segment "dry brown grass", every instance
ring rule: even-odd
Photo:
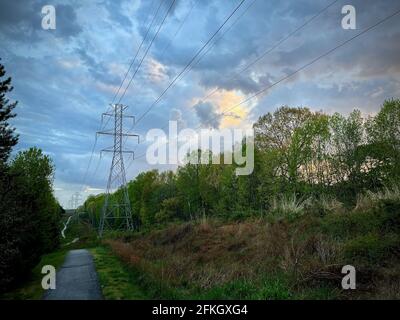
[[[318,251],[322,259],[317,264],[325,263],[330,259],[331,251],[321,239],[316,248],[307,242],[298,239],[303,229],[290,230],[289,225],[283,222],[270,224],[261,219],[253,220],[237,223],[223,224],[211,219],[203,220],[199,222],[172,226],[164,230],[152,232],[146,235],[125,243],[121,240],[109,240],[108,242],[114,252],[126,262],[138,268],[151,272],[153,276],[167,280],[172,285],[182,285],[189,283],[201,288],[208,288],[239,279],[255,279],[261,275],[280,270],[301,276],[306,273],[305,267],[309,268],[310,264],[306,266],[305,257],[311,251]],[[317,268],[313,264],[311,268]]]
[[[225,223],[212,219],[203,219],[195,222],[175,225],[127,240],[107,240],[110,247],[122,260],[168,286],[184,288],[186,287],[208,289],[238,280],[248,280],[258,284],[262,276],[281,272],[290,277],[293,288],[300,291],[304,285],[309,286],[317,285],[322,282],[339,288],[342,276],[340,268],[344,265],[340,253],[342,249],[340,242],[320,232],[310,232],[313,222],[304,217],[294,224],[284,221],[268,222],[264,219],[252,219],[240,222]],[[400,271],[391,267],[387,272],[376,270],[358,269],[357,280],[362,291],[357,291],[357,297],[377,298],[398,297],[398,285],[389,280],[399,276]],[[343,298],[353,298],[351,294],[343,293]]]

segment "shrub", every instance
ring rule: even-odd
[[[313,216],[318,217],[323,217],[329,214],[342,214],[345,212],[345,208],[344,204],[335,198],[323,196],[319,198],[313,198],[306,202],[304,207],[304,211]]]
[[[374,233],[367,233],[369,234],[362,235],[350,240],[344,244],[344,253],[343,251],[344,258],[353,263],[376,264],[380,262],[387,257],[396,250],[399,244],[399,239],[397,235],[392,234],[384,236],[380,236]]]
[[[400,202],[400,189],[398,186],[394,186],[390,188],[384,188],[386,189],[377,192],[367,191],[366,193],[358,195],[356,205],[354,210],[365,210],[369,209],[374,206],[378,203],[386,201]]]
[[[278,199],[274,198],[272,202],[270,213],[274,218],[276,220],[286,219],[291,220],[301,216],[304,214],[306,205],[311,201],[309,199],[302,201],[303,200],[298,200],[296,196],[293,195],[288,197],[285,196],[278,200]]]

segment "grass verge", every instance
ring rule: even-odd
[[[136,274],[121,262],[117,257],[112,254],[108,248],[104,247],[98,247],[90,249],[90,251],[93,255],[104,298],[108,300],[123,300],[144,299],[148,298],[136,283]]]

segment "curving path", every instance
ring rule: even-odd
[[[64,222],[64,227],[61,232],[62,237],[65,239],[65,230],[66,230],[69,223],[72,217],[73,216],[69,216],[68,220],[67,220],[65,224]]]

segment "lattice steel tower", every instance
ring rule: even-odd
[[[73,209],[77,209],[79,206],[80,201],[81,203],[82,198],[80,193],[78,192],[74,192],[76,193],[72,194],[71,198],[68,203],[70,208]]]
[[[99,226],[99,236],[101,237],[105,229],[118,229],[133,230],[133,225],[132,214],[126,182],[126,178],[123,155],[125,153],[131,153],[133,156],[133,151],[123,150],[123,137],[136,137],[139,139],[138,135],[123,132],[123,128],[124,118],[131,118],[135,120],[134,116],[124,115],[127,106],[120,104],[112,104],[112,110],[102,114],[102,117],[111,117],[114,121],[114,129],[109,131],[100,131],[96,134],[112,135],[114,138],[114,146],[103,150],[100,152],[112,152],[113,156],[107,186],[106,194]],[[111,196],[112,190],[116,191]]]

